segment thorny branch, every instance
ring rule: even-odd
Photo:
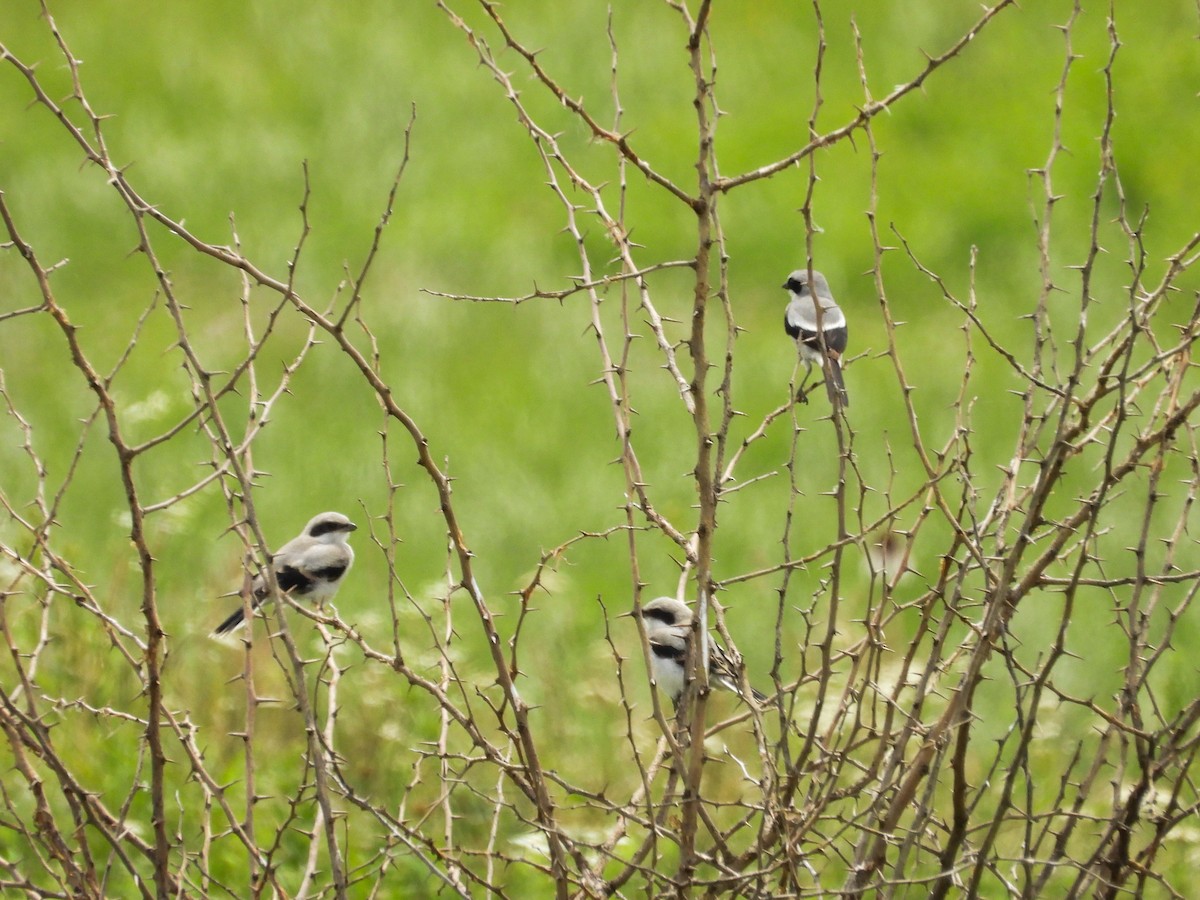
[[[299,289],[311,222],[306,168],[297,244],[282,276],[245,254],[235,225],[228,247],[205,240],[144,196],[106,144],[104,117],[89,104],[80,66],[46,6],[42,15],[71,81],[70,97],[56,101],[37,67],[0,44],[0,58],[105,180],[131,222],[154,294],[130,320],[111,369],[72,321],[72,300],[21,225],[21,211],[0,191],[5,256],[19,260],[27,298],[0,314],[0,329],[42,320],[53,326],[63,389],[88,398],[64,466],[47,464],[47,439],[1,370],[0,393],[23,471],[0,483],[0,631],[6,651],[0,722],[11,771],[0,783],[0,886],[34,896],[372,895],[418,878],[457,896],[519,896],[533,883],[558,896],[861,896],[910,888],[931,894],[1141,895],[1151,882],[1179,895],[1163,859],[1199,807],[1193,767],[1200,744],[1200,704],[1168,690],[1200,581],[1189,525],[1200,481],[1192,352],[1200,333],[1200,297],[1175,302],[1200,260],[1200,234],[1156,260],[1141,217],[1128,211],[1113,135],[1120,40],[1114,5],[1108,8],[1104,114],[1088,233],[1069,275],[1055,249],[1064,117],[1085,11],[1077,4],[1066,24],[1047,161],[1033,172],[1038,283],[1023,302],[1031,332],[1022,341],[986,302],[973,248],[965,293],[892,223],[903,253],[890,259],[879,219],[884,151],[876,123],[962,56],[1014,2],[1000,0],[906,81],[875,100],[862,34],[852,26],[861,100],[849,122],[825,129],[825,10],[813,2],[813,97],[803,144],[747,173],[722,175],[717,54],[724,26],[714,3],[666,0],[677,21],[693,114],[692,182],[668,177],[625,121],[615,12],[609,12],[610,96],[587,104],[489,0],[478,0],[477,25],[442,1],[437,6],[506,99],[534,150],[580,266],[566,285],[507,298],[427,289],[428,296],[478,304],[550,299],[585,312],[624,479],[619,513],[593,530],[548,534],[517,597],[511,628],[477,557],[444,455],[406,404],[404,382],[380,346],[371,280],[413,151],[415,109],[405,131],[401,162],[360,264],[324,308]],[[908,433],[902,447],[841,408],[825,419],[788,399],[751,421],[738,410],[741,301],[721,205],[803,163],[797,264],[817,265],[824,153],[853,138],[869,149],[871,273],[885,347],[853,360],[889,387]],[[289,403],[323,342],[378,405],[382,503],[361,502],[370,563],[387,567],[386,614],[354,620],[279,592],[259,505],[265,477],[253,450],[274,414]],[[174,700],[156,523],[207,496],[218,496],[251,572],[265,575],[272,597],[244,639],[237,720],[221,734]],[[612,669],[613,747],[629,777],[611,786],[562,773],[567,751],[522,693],[523,681],[549,665],[529,636],[559,567],[605,541],[626,548],[630,597],[595,603]],[[141,618],[79,561],[60,518],[99,428],[120,489]],[[665,546],[679,564],[678,594],[696,609],[684,692],[677,713],[658,687],[648,712],[635,701],[654,655],[645,627],[614,628],[643,603],[645,559]],[[710,697],[709,632],[740,662],[725,615],[746,585],[775,594],[771,698],[719,718]],[[917,393],[915,356],[888,290],[895,265],[927,279],[930,298],[961,326],[962,380],[939,427]],[[160,318],[169,323],[190,406],[144,437],[122,391],[138,339]],[[167,264],[166,238],[240,281],[238,360],[223,367]],[[432,593],[407,586],[400,572],[402,480],[412,452],[446,539],[445,576]],[[660,449],[635,432],[638,399],[665,386],[685,420],[694,506],[680,510],[645,475]],[[399,736],[401,775],[373,782],[347,740],[347,711],[370,718],[373,697],[399,698],[416,738]],[[718,525],[766,491],[778,491],[779,543],[765,558],[726,563]],[[635,242],[630,177],[695,224],[684,260]],[[119,667],[123,700],[57,680],[63,634],[93,634]],[[981,445],[979,421],[984,371],[1004,371],[1019,408],[1002,448]],[[74,730],[100,729],[128,748],[129,767],[105,785],[71,743]],[[1121,677],[1110,697],[1078,685],[1069,674],[1107,616],[1104,644]],[[561,140],[565,123],[579,128],[611,155],[600,177]],[[273,710],[292,707],[302,736],[296,759],[271,747]],[[149,465],[196,458],[204,473],[164,494]],[[1101,264],[1121,243],[1130,282],[1117,285]],[[520,94],[520,77],[555,101],[550,114]],[[693,278],[686,304],[661,286],[682,272]],[[832,489],[811,475],[819,453],[829,454]],[[765,466],[755,452],[775,439],[786,459]],[[641,660],[629,667],[622,651],[637,631]],[[217,745],[239,747],[236,765],[221,765]],[[986,721],[997,704],[1014,711],[1011,722]],[[170,654],[194,652],[178,634]],[[289,348],[278,371],[262,363]],[[1069,334],[1058,312],[1071,302]]]

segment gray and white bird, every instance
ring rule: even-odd
[[[677,708],[685,686],[685,669],[688,640],[693,618],[692,610],[684,603],[672,597],[661,597],[641,606],[641,616],[650,646],[653,678],[658,688],[668,696]],[[708,639],[708,676],[711,684],[742,696],[737,668],[728,654],[710,635]],[[761,704],[767,699],[765,694],[751,688],[752,699]]]
[[[810,285],[808,269],[799,269],[791,273],[783,285],[791,297],[785,312],[785,330],[796,341],[800,355],[807,367],[804,383],[810,377],[814,362],[824,370],[824,358],[828,356],[830,377],[826,378],[826,389],[832,405],[849,406],[849,400],[842,375],[841,358],[847,345],[848,333],[845,315],[834,299],[824,276],[814,269]],[[820,321],[818,322],[818,302],[820,309]]]
[[[333,597],[354,560],[354,552],[347,542],[348,535],[358,527],[346,516],[337,512],[324,512],[312,518],[300,535],[284,544],[272,557],[272,566],[279,589],[294,597],[309,600],[318,606]],[[259,574],[250,585],[252,607],[256,608],[270,595],[266,579]],[[243,624],[245,610],[240,607],[215,629],[214,635],[225,635]]]

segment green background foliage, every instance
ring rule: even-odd
[[[581,267],[541,165],[504,94],[436,4],[179,3],[148,6],[107,1],[55,3],[51,11],[75,55],[110,152],[145,197],[207,242],[239,244],[245,255],[281,279],[299,238],[306,162],[311,230],[295,275],[298,292],[322,308],[361,265],[401,159],[412,112],[411,154],[361,311],[378,343],[381,370],[452,476],[465,535],[504,635],[543,551],[623,522],[625,480],[585,298],[473,304],[426,291],[502,298],[569,286]],[[1026,362],[1033,346],[1029,315],[1041,286],[1035,233],[1044,206],[1036,170],[1048,161],[1070,2],[1032,2],[1007,12],[916,93],[876,120],[878,223],[884,245],[904,243],[961,298],[973,280],[981,320]],[[434,493],[406,441],[335,346],[315,347],[255,447],[259,513],[275,546],[316,511],[336,507],[366,525],[388,502],[380,432],[399,490],[395,578],[436,618],[447,583],[446,537]],[[53,285],[99,368],[115,365],[157,287],[123,206],[13,68],[0,67],[0,188],[42,261],[64,260]],[[580,541],[554,562],[525,630],[520,683],[554,770],[596,789],[630,783],[613,649],[603,641],[605,616],[628,611],[633,593],[625,534]],[[1144,209],[1150,283],[1197,228],[1196,7],[1184,0],[1115,5],[1119,30],[1113,146],[1130,217]],[[80,419],[95,408],[48,320],[26,316],[0,325],[0,362],[11,401],[28,421],[52,486],[68,484],[57,519],[66,551],[114,617],[138,629],[138,576],[112,450],[94,427],[74,464]],[[871,149],[862,138],[816,154],[813,254],[851,320],[850,412],[866,522],[920,482],[873,278]],[[167,705],[191,711],[208,762],[231,782],[241,776],[242,656],[207,635],[228,610],[244,564],[222,497],[210,489],[150,519],[163,619],[169,638]],[[807,3],[717,4],[712,27],[722,112],[716,155],[725,176],[764,165],[804,146],[814,105],[816,22]],[[735,439],[787,399],[795,352],[782,334],[783,277],[806,259],[802,207],[810,173],[805,164],[720,199],[735,318]],[[978,3],[826,3],[819,132],[842,126],[863,103],[852,29],[858,27],[873,98],[912,78],[979,18]],[[695,184],[694,91],[676,15],[664,4],[623,0],[610,4],[623,116],[639,153],[686,190]],[[1079,318],[1077,266],[1086,258],[1105,110],[1106,14],[1097,4],[1078,20],[1055,183],[1053,279],[1064,288],[1055,322],[1070,336]],[[897,342],[929,445],[951,437],[968,352],[962,317],[900,249],[884,256],[883,283],[900,328]],[[437,733],[438,717],[397,679],[368,666],[343,701],[339,750],[364,790],[382,798],[411,781],[416,747]],[[572,97],[614,124],[606,4],[527,2],[506,5],[505,21]],[[693,527],[695,440],[677,391],[645,336],[638,341],[634,433],[657,507],[672,521]],[[723,504],[715,551],[717,580],[776,564],[790,495],[783,467],[795,439],[786,417],[744,457],[738,480],[774,473]],[[156,248],[174,279],[209,369],[221,372],[242,357],[240,278],[159,231]],[[84,611],[60,609],[40,677],[44,693],[122,709],[133,703],[138,683]],[[191,406],[173,324],[158,306],[148,317],[116,390],[133,436],[150,437]],[[1010,455],[1020,412],[1013,372],[976,338],[969,401],[979,493],[987,502]],[[820,397],[797,412],[797,510],[791,551],[803,556],[833,541],[836,450]],[[105,718],[74,717],[69,761],[87,783],[120,798],[135,778],[133,730]],[[692,214],[630,171],[626,213],[648,260],[685,259],[696,252]],[[1100,591],[1081,607],[1065,681],[1102,701],[1120,686],[1120,645],[1105,640],[1114,601]],[[720,596],[753,680],[770,682],[778,581],[736,583]],[[614,177],[613,158],[489,36],[524,100],[594,182]],[[62,98],[71,82],[36,3],[13,0],[0,13],[0,40]],[[354,537],[360,560],[336,602],[346,620],[386,637],[387,562],[366,528]],[[281,706],[259,720],[260,791],[277,799],[293,793],[303,738],[294,713]],[[138,463],[145,496],[166,499],[194,480],[210,456],[204,438],[190,430]],[[1102,210],[1097,320],[1118,319],[1130,270],[1112,196]],[[13,415],[0,422],[3,492],[18,513],[36,483]],[[636,535],[647,597],[676,592],[679,550],[655,532]],[[495,677],[465,599],[458,597],[458,673],[487,695]],[[655,298],[674,340],[686,337],[692,278],[683,268],[654,276]],[[633,626],[612,620],[626,692],[644,714],[650,700]],[[0,254],[0,313],[39,302],[23,262],[12,252]],[[259,368],[280,370],[304,345],[306,323],[286,312]],[[821,619],[822,571],[796,573],[787,602]],[[872,590],[861,547],[850,548],[841,590],[854,609]],[[1033,656],[1057,600],[1022,611],[1013,632]],[[1159,674],[1181,705],[1200,685],[1186,653]],[[404,648],[418,660],[431,642],[418,611],[400,603]],[[782,680],[804,672],[798,620],[783,626]],[[15,594],[7,613],[28,640],[37,627],[38,604]],[[942,561],[917,547],[908,589],[915,595]],[[1000,689],[979,727],[999,733],[1011,724]],[[713,794],[745,789],[733,765],[712,770]],[[214,873],[235,886],[243,863],[235,852],[215,858]],[[486,838],[490,809],[482,802],[459,826]],[[531,871],[511,869],[513,895],[538,889]],[[264,801],[259,823],[264,840],[281,808]],[[465,3],[454,10],[485,32],[483,16]],[[606,237],[593,225],[588,246],[603,260]],[[581,809],[579,827],[604,828],[603,816]],[[274,299],[253,288],[258,322]],[[263,648],[263,695],[277,677]],[[650,745],[658,728],[647,718],[635,733]],[[726,733],[728,745],[752,754],[747,737]],[[1176,312],[1186,320],[1195,298],[1179,294]],[[1197,627],[1182,621],[1174,640],[1185,645]],[[1114,521],[1113,549],[1133,543]],[[431,804],[435,784],[414,793]]]

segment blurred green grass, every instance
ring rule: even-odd
[[[498,612],[510,612],[544,549],[622,521],[623,483],[613,425],[583,302],[470,305],[428,296],[421,289],[499,296],[562,286],[580,269],[540,165],[499,89],[436,7],[367,2],[348,10],[269,2],[176,4],[149,12],[113,2],[55,4],[52,9],[76,56],[110,149],[146,197],[208,241],[231,242],[231,216],[246,255],[281,276],[300,233],[301,162],[310,168],[312,230],[296,277],[300,292],[319,306],[361,262],[402,152],[403,133],[415,104],[412,156],[364,303],[387,377],[446,465],[481,579]],[[879,223],[885,245],[893,223],[923,261],[965,295],[971,247],[979,247],[980,316],[1004,342],[1027,349],[1038,283],[1033,217],[1042,212],[1031,170],[1047,159],[1067,2],[1008,13],[917,94],[877,121]],[[70,258],[53,282],[99,366],[113,365],[155,289],[125,212],[43,109],[27,108],[29,88],[7,67],[0,78],[0,183],[26,237],[46,260]],[[607,747],[621,738],[609,649],[601,642],[600,597],[610,614],[626,610],[632,593],[625,536],[575,545],[527,626],[526,641],[564,651],[527,661],[523,688],[564,776],[602,784],[629,779]],[[378,463],[383,414],[345,359],[327,344],[315,348],[256,446],[260,513],[276,546],[319,508],[378,514],[387,495]],[[1180,0],[1119,14],[1117,159],[1131,209],[1150,204],[1151,272],[1196,229],[1190,184],[1196,179],[1195,55],[1175,24],[1193,11]],[[852,318],[850,384],[868,517],[885,509],[875,492],[890,484],[898,497],[919,482],[871,279],[869,150],[862,139],[818,156],[815,256]],[[240,581],[241,551],[211,490],[151,521],[164,621],[171,636],[169,704],[191,710],[230,779],[239,773],[241,694],[238,656],[205,637],[233,600],[214,601]],[[720,168],[727,175],[774,160],[803,142],[811,106],[814,29],[810,14],[784,2],[717,8]],[[721,198],[737,324],[737,438],[785,398],[793,358],[780,333],[782,276],[802,260],[804,167]],[[694,177],[690,83],[675,15],[657,4],[612,3],[624,119],[644,157],[686,188]],[[849,22],[854,13],[876,98],[911,76],[979,14],[975,4],[858,4],[825,15],[827,50],[820,128],[840,126],[861,102]],[[886,256],[884,275],[924,433],[932,446],[948,439],[965,356],[959,317],[898,252]],[[137,622],[138,586],[111,450],[94,427],[58,517],[64,546],[120,619]],[[1083,262],[1103,111],[1104,17],[1089,13],[1078,31],[1063,138],[1070,151],[1055,164],[1056,278],[1075,289],[1069,266]],[[62,337],[39,318],[0,327],[0,355],[11,396],[30,421],[53,484],[64,477],[89,400],[63,363]],[[612,121],[604,5],[531,3],[504,10],[509,24],[605,123]],[[635,374],[636,435],[656,503],[673,521],[692,522],[694,442],[670,377],[651,366]],[[371,672],[340,724],[349,763],[364,785],[385,790],[412,761],[407,747],[436,733],[436,720],[374,694],[396,692],[396,682]],[[239,280],[160,233],[155,236],[210,368],[229,367],[240,353]],[[445,544],[434,495],[403,436],[390,427],[390,455],[400,479],[398,575],[423,604],[444,590]],[[56,653],[40,673],[47,692],[122,706],[137,687],[81,612],[55,618]],[[117,389],[123,404],[141,404],[132,433],[151,435],[188,406],[171,323],[153,313]],[[716,553],[718,579],[776,563],[788,492],[781,477],[746,489],[723,507]],[[973,427],[982,497],[999,481],[1019,415],[1015,377],[975,339]],[[834,446],[817,404],[800,410],[803,518],[792,539],[797,554],[833,539]],[[629,215],[650,259],[684,258],[696,241],[688,214],[630,173]],[[765,679],[776,594],[755,581],[722,596],[754,679]],[[65,97],[70,84],[33,3],[20,0],[0,19],[0,38]],[[1104,696],[1119,684],[1120,639],[1105,638],[1112,602],[1096,596],[1076,608],[1091,657],[1060,671],[1093,685],[1099,656]],[[146,498],[168,497],[198,475],[207,444],[187,434],[137,467]],[[387,576],[381,555],[358,537],[359,564],[337,603],[351,621],[378,622]],[[611,158],[521,73],[522,99],[552,124],[592,178],[611,178]],[[96,781],[128,769],[112,726],[100,724],[71,760]],[[650,596],[674,591],[679,552],[656,535],[638,534],[639,559]],[[29,496],[33,479],[10,419],[0,451],[9,496]],[[789,455],[790,429],[778,426],[745,457],[741,478],[778,468]],[[1111,297],[1128,278],[1119,230],[1103,222],[1103,285]],[[36,302],[20,260],[0,257],[4,310]],[[660,310],[685,321],[691,300],[687,278],[676,272],[655,279]],[[263,746],[293,753],[302,736],[295,714],[264,714]],[[277,371],[303,342],[304,324],[287,316],[260,370]],[[463,670],[489,683],[477,627],[461,607]],[[632,627],[616,635],[633,695],[650,708]],[[1183,698],[1200,686],[1193,664],[1180,660],[1163,677]],[[1034,652],[1046,627],[1035,605],[1013,624]],[[788,603],[823,597],[819,573],[799,572]],[[865,603],[867,575],[851,564],[845,596]],[[1059,320],[1071,328],[1078,303],[1068,291]],[[620,326],[615,299],[604,310],[611,337]],[[269,792],[289,793],[286,770]],[[939,561],[917,558],[928,578]],[[888,442],[897,470],[876,449]]]

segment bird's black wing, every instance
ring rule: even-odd
[[[314,581],[336,581],[345,573],[348,567],[347,564],[341,563],[307,571],[311,582]]]
[[[686,656],[686,642],[681,642],[677,645],[670,643],[658,642],[651,638],[650,643],[650,649],[655,656],[661,659],[670,660],[678,663],[682,665]]]
[[[295,596],[304,595],[311,590],[315,582],[317,574],[308,572],[290,565],[283,565],[276,572],[276,580],[281,591],[291,593]],[[344,571],[344,565],[340,571]]]
[[[788,311],[785,311],[784,322],[786,333],[795,340],[801,337],[801,329],[798,325],[794,324]]]
[[[732,692],[741,694],[739,671],[739,666],[735,664],[730,654],[714,641],[710,641],[709,666],[710,680]],[[751,687],[751,694],[755,701],[761,704],[768,698],[763,693]]]

